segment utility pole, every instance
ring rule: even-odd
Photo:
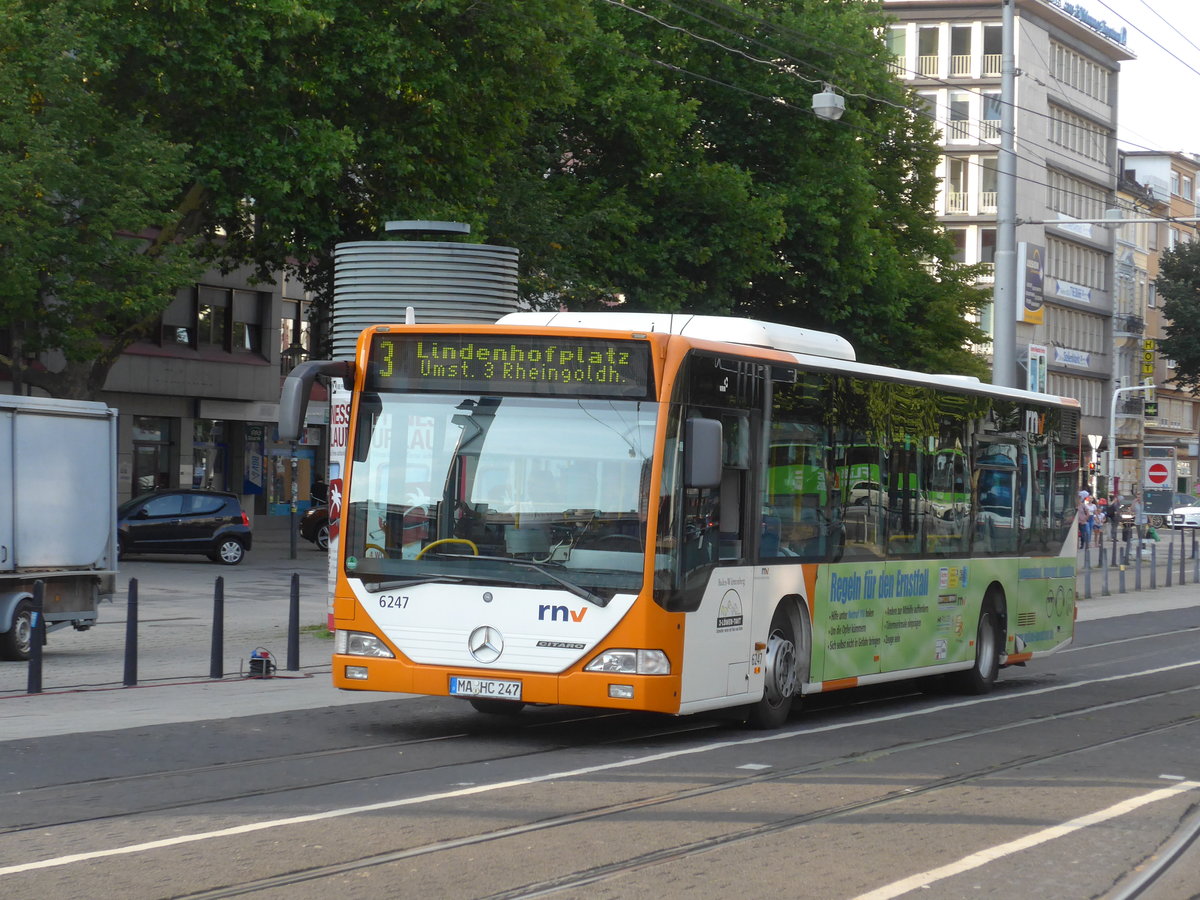
[[[994,267],[994,281],[992,337],[993,361],[992,382],[998,386],[1017,387],[1016,370],[1017,261],[1016,244],[1016,162],[1014,138],[1015,122],[1015,0],[1002,0],[1003,10],[1002,25],[1001,112],[1001,138],[997,169],[997,231]]]

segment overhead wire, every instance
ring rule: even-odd
[[[819,83],[825,79],[810,79],[772,60],[763,59],[694,32],[689,29],[630,6],[620,0],[603,0],[611,5],[629,10],[661,26],[735,54],[753,62],[766,65],[786,75],[793,76],[810,83]],[[655,58],[642,57],[647,61],[680,74],[742,93],[773,104],[813,115],[811,110],[788,102],[779,97],[768,96]],[[925,118],[938,125],[937,117],[919,105],[898,104],[869,94],[846,92],[850,95],[876,100]],[[1080,192],[1058,187],[1029,176],[1015,175],[1017,180],[1092,202],[1094,197]],[[733,31],[704,17],[696,16],[701,20],[765,47],[780,58],[798,62],[794,57],[742,32]],[[1049,164],[1047,156],[1032,156],[1016,153],[1018,157],[1039,168],[1046,168]],[[1048,155],[1059,152],[1027,136],[1021,136],[1022,143],[1036,148]],[[666,5],[689,14],[689,10],[670,0],[659,0]],[[841,121],[835,124],[853,128],[850,122]],[[948,156],[953,156],[953,149],[942,147]],[[751,16],[756,21],[768,25],[773,24]],[[942,83],[957,87],[951,81]],[[711,5],[713,0],[700,0]],[[897,83],[903,90],[908,86]]]

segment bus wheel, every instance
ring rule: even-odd
[[[518,714],[523,708],[525,704],[519,701],[502,700],[487,698],[473,698],[469,700],[472,707],[478,712],[491,715],[512,716]]]
[[[954,685],[959,691],[969,694],[984,694],[989,692],[997,679],[999,667],[1000,637],[1000,620],[993,597],[990,593],[984,599],[981,610],[977,629],[975,662],[971,669],[957,674]]]
[[[759,729],[772,729],[780,727],[786,722],[794,700],[800,690],[797,661],[798,655],[795,637],[791,621],[782,605],[774,615],[763,661],[765,680],[764,694],[762,699],[748,707],[746,721],[749,727]]]

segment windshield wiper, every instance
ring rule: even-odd
[[[475,560],[483,560],[496,561],[507,563],[515,567],[529,569],[544,575],[580,598],[602,608],[607,606],[611,598],[606,598],[596,594],[556,574],[548,568],[548,564],[504,556],[453,554],[457,558]]]
[[[368,582],[364,580],[363,587],[370,592],[375,593],[382,591],[389,591],[420,584],[433,583],[462,583],[465,579],[446,575],[432,575],[428,576],[377,582]]]

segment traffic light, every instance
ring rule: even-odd
[[[1089,476],[1094,476],[1096,473],[1096,462],[1090,461],[1088,464],[1088,468]]]

